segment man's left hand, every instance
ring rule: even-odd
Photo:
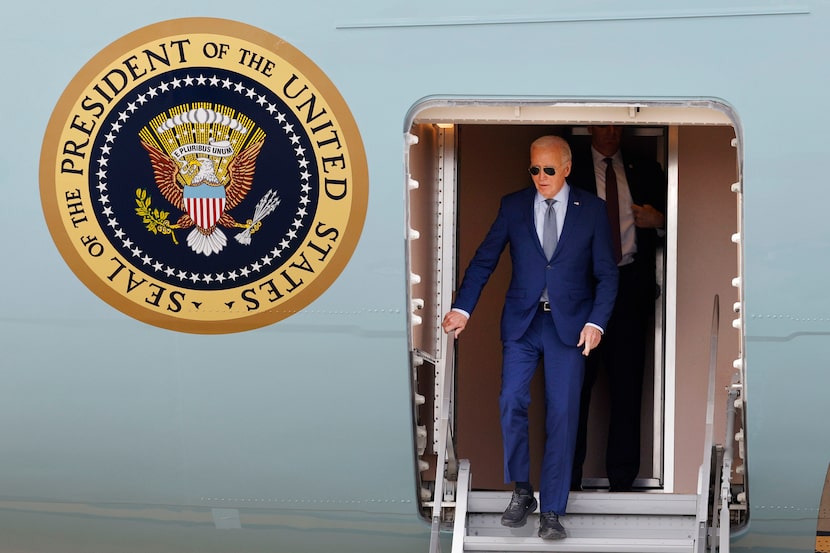
[[[580,340],[576,347],[580,347],[584,346],[582,354],[587,357],[591,350],[596,348],[599,344],[603,335],[596,327],[589,325],[585,325],[580,334]]]

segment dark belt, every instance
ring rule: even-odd
[[[543,301],[539,303],[539,309],[545,312],[550,312],[551,310],[550,302],[546,301]]]

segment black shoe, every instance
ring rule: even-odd
[[[505,526],[515,528],[524,526],[529,514],[535,511],[538,505],[533,493],[526,490],[516,489],[513,493],[510,503],[504,512],[501,518],[501,524]]]
[[[539,537],[546,540],[557,540],[566,538],[567,535],[565,530],[559,520],[558,515],[553,512],[545,512],[540,514],[540,524],[538,534]]]

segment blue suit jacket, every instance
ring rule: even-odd
[[[503,196],[497,217],[466,270],[453,307],[472,313],[485,285],[496,266],[503,250],[509,243],[512,266],[512,278],[506,295],[501,322],[501,340],[516,340],[524,334],[537,311],[543,288],[547,287],[556,329],[563,343],[576,346],[583,326],[589,322],[605,328],[613,308],[617,289],[618,271],[615,263],[605,203],[594,195],[572,187],[563,227],[557,247],[550,262],[546,259],[535,228],[534,212],[535,186]]]

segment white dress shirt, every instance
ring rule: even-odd
[[[636,230],[633,211],[631,206],[633,202],[626,176],[621,154],[618,150],[611,158],[617,179],[621,244],[622,256],[619,266],[623,266],[632,262],[637,251],[636,236]],[[594,166],[597,194],[601,199],[606,200],[606,181],[605,177],[607,164],[604,160],[606,157],[592,147],[592,153]]]

